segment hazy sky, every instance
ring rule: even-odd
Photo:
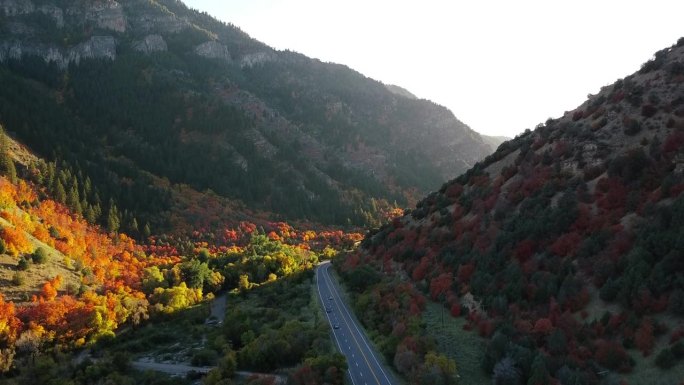
[[[381,82],[400,85],[418,96],[446,106],[461,120],[477,131],[488,134],[512,136],[551,117],[557,117],[581,104],[589,93],[595,93],[603,86],[634,72],[658,50],[674,44],[684,33],[684,0],[617,1],[595,0],[554,1],[410,0],[185,0],[186,4],[239,27],[251,36],[277,49],[289,49],[325,61],[341,63]]]

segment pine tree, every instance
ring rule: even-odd
[[[540,353],[538,353],[535,358],[532,364],[530,377],[527,383],[529,385],[544,385],[549,383],[550,378],[549,373],[546,367],[544,356]]]
[[[107,221],[107,227],[110,232],[117,232],[120,227],[120,216],[118,210],[112,200],[110,200],[110,207],[108,212]]]
[[[144,239],[148,239],[151,235],[151,231],[149,223],[150,222],[146,223],[143,229],[143,235]]]
[[[13,160],[10,154],[10,148],[9,139],[0,125],[0,173],[6,176],[11,181],[15,183],[17,178],[15,165]]]
[[[133,236],[134,235],[138,235],[139,233],[139,228],[137,220],[135,217],[132,217],[132,219],[129,226],[129,229]]]
[[[92,205],[87,205],[86,209],[84,211],[84,216],[87,221],[91,223],[96,223],[97,219],[98,218],[94,209]]]
[[[60,179],[58,178],[57,177],[55,184],[54,193],[54,197],[57,201],[61,203],[65,203],[67,198],[67,195],[64,187]]]
[[[52,189],[55,183],[56,173],[56,168],[55,163],[51,162],[49,162],[46,167],[46,176],[44,182],[46,186],[50,189]]]
[[[82,211],[82,207],[81,207],[79,195],[75,181],[68,193],[66,202],[68,207],[73,211],[80,214]]]

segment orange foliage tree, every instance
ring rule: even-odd
[[[33,246],[28,239],[24,231],[15,228],[9,227],[4,227],[0,232],[0,237],[5,243],[6,247],[6,251],[10,254],[14,256],[24,253],[31,253],[33,250]]]

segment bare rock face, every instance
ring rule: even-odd
[[[86,10],[85,16],[87,21],[93,22],[100,28],[122,33],[126,31],[126,18],[122,6],[118,2],[111,0],[96,2]]]
[[[0,0],[0,12],[6,16],[15,16],[19,15],[32,13],[35,9],[34,4],[29,0]]]
[[[62,9],[56,6],[52,5],[44,5],[40,7],[39,6],[38,11],[52,18],[58,28],[63,28],[64,24],[64,13]]]
[[[36,56],[40,57],[47,63],[54,63],[60,68],[64,69],[72,63],[78,65],[83,59],[103,59],[114,60],[116,57],[116,42],[114,38],[110,36],[94,36],[89,39],[75,46],[66,49],[62,49],[52,46],[41,44],[24,43],[16,40],[10,41],[0,42],[0,62],[4,62],[9,59],[19,60],[23,57],[28,56]]]
[[[8,22],[5,26],[6,30],[10,32],[10,34],[15,35],[22,35],[29,36],[34,33],[34,29],[21,22]]]
[[[133,44],[133,48],[138,51],[148,54],[154,52],[160,52],[167,51],[167,45],[165,41],[162,36],[154,34],[148,35],[142,40],[138,41]]]
[[[177,33],[190,26],[190,22],[179,18],[172,14],[164,15],[150,13],[148,14],[142,14],[136,17],[132,18],[132,25],[145,33],[154,32]]]
[[[231,61],[231,56],[226,46],[215,41],[209,41],[195,47],[195,53],[200,56],[212,59],[220,59],[226,61]]]
[[[278,57],[274,52],[255,52],[257,53],[248,54],[244,56],[240,59],[240,67],[245,68],[250,68],[264,63],[269,62],[277,61]]]
[[[78,65],[82,59],[103,59],[116,60],[116,40],[111,36],[93,36],[88,40],[79,44],[69,50],[67,59],[68,61]]]

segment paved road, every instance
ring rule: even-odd
[[[340,352],[346,356],[350,375],[353,385],[391,385],[396,383],[390,373],[382,365],[377,358],[379,354],[372,348],[359,323],[341,297],[339,287],[330,274],[330,262],[324,262],[317,267],[316,276],[318,293],[327,318],[332,328],[334,338]]]

